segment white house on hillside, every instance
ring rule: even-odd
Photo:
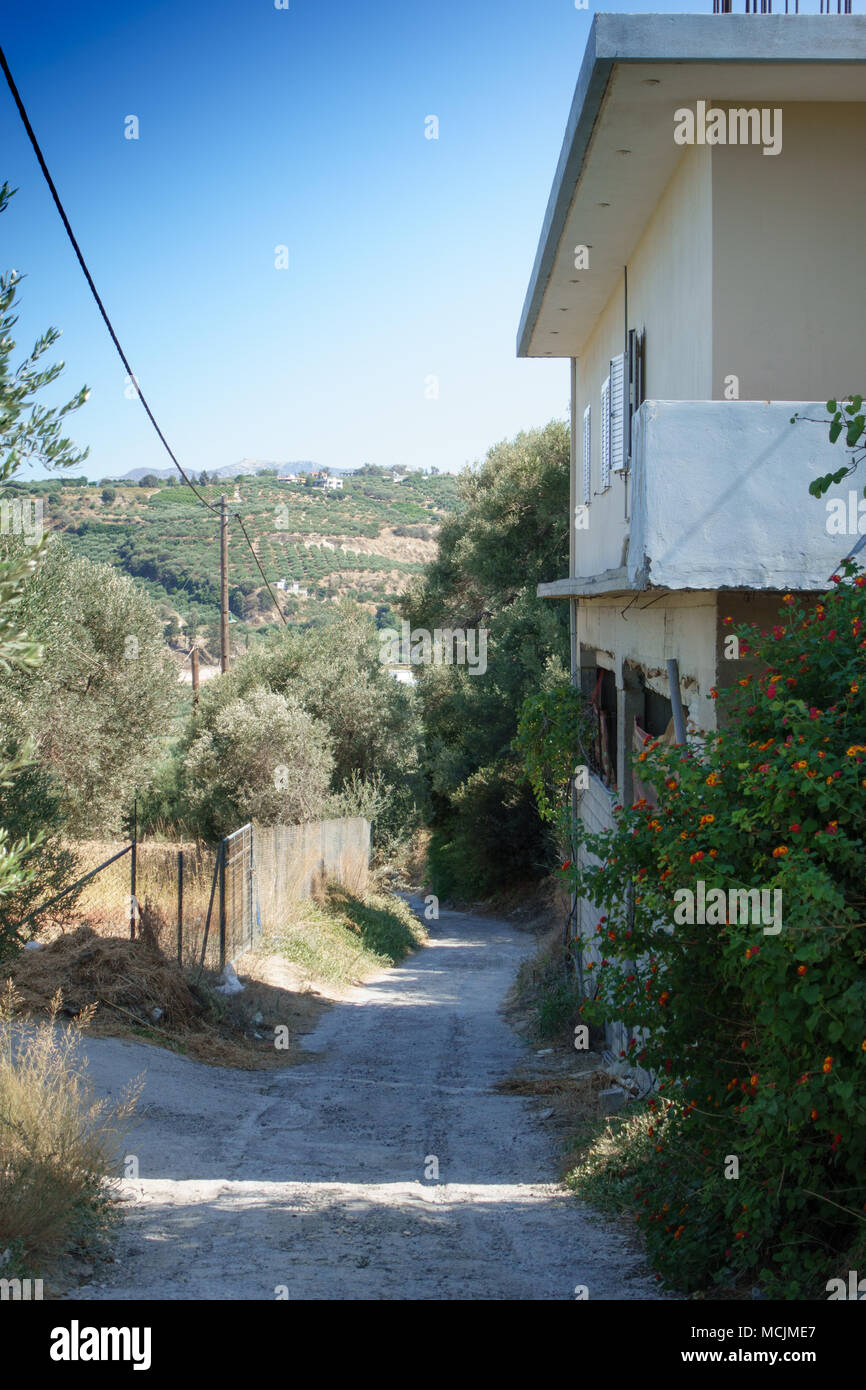
[[[716,708],[708,693],[742,674],[723,654],[724,616],[767,624],[786,591],[820,591],[858,535],[829,535],[826,505],[807,494],[810,480],[845,463],[842,448],[828,443],[825,400],[866,388],[864,227],[866,223],[866,17],[846,15],[596,15],[591,28],[520,324],[517,355],[569,359],[571,379],[571,533],[569,573],[538,591],[571,606],[572,673],[599,710],[595,764],[579,813],[592,826],[609,822],[612,801],[631,799],[633,781],[626,757],[638,730],[663,734],[672,713],[667,661],[677,661],[683,706],[695,727],[713,728]],[[595,925],[595,910],[582,904],[581,934]],[[790,423],[797,411],[818,421]]]

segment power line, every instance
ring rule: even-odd
[[[248,535],[240,514],[235,512],[231,514],[236,518],[249,547],[276,610],[284,626],[288,627],[289,625],[281,608],[275,596]]]
[[[0,46],[0,63],[17,108],[56,207],[76,256],[109,334],[146,413],[163,446],[184,480],[204,506],[213,511],[217,510],[196,488],[187,475],[170,447],[143,394],[101,299],[70,224],[8,65],[3,49]]]
[[[167,441],[144,395],[115,331],[84,258],[58,193],[1,46],[0,47],[0,65],[53,200],[75,254],[112,341],[150,421],[165,450],[184,481],[201,503],[212,512],[219,513],[221,509],[208,501],[196,487],[184,470]],[[237,519],[276,610],[284,625],[289,626],[280,607],[239,514],[232,513]]]

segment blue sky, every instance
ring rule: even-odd
[[[161,426],[184,466],[197,471],[252,457],[350,468],[365,462],[457,470],[497,441],[567,412],[567,364],[515,359],[516,330],[592,13],[564,0],[293,0],[285,11],[266,0],[140,0],[136,5],[5,0],[1,42],[68,214],[122,343]],[[55,400],[87,383],[92,397],[72,422],[75,442],[91,446],[86,473],[94,478],[169,464],[139,404],[126,396],[124,374],[74,257],[4,82],[0,91],[0,176],[19,190],[0,222],[0,265],[25,272],[17,339],[22,348],[49,324],[64,330],[59,352],[68,366]],[[139,117],[139,140],[123,138],[128,115]],[[647,4],[647,10],[712,9],[707,5]],[[425,139],[427,116],[439,117],[439,140]],[[274,267],[277,246],[288,247],[288,270]],[[438,399],[427,398],[429,377],[438,379]]]

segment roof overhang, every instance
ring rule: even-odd
[[[673,140],[673,111],[702,99],[728,105],[764,106],[807,101],[863,101],[866,57],[866,15],[618,15],[595,15],[579,75],[518,332],[517,356],[578,356],[685,151]],[[574,267],[574,246],[590,246],[591,275]]]

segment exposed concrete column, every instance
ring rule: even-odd
[[[644,715],[644,692],[636,670],[629,662],[620,659],[617,664],[617,736],[618,760],[617,777],[620,803],[627,805],[633,801],[633,778],[629,758],[632,748],[634,720]]]

